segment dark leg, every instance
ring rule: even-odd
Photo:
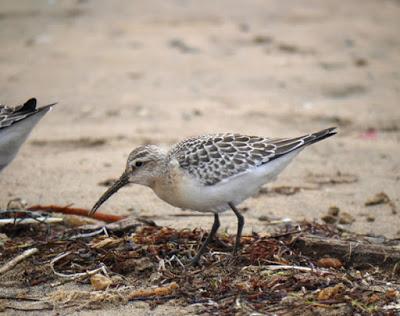
[[[220,225],[219,217],[217,213],[215,213],[214,216],[214,222],[212,226],[211,230],[204,243],[203,243],[195,257],[192,259],[191,264],[193,265],[197,265],[199,262],[200,258],[205,251],[207,247],[211,240],[213,240],[216,233]]]
[[[236,255],[240,247],[240,242],[242,231],[244,224],[244,218],[232,203],[228,203],[228,204],[231,208],[237,217],[238,221],[238,226],[237,231],[236,240],[233,252],[234,255]]]

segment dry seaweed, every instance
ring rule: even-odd
[[[343,233],[334,226],[305,222],[296,226],[286,225],[274,235],[258,234],[242,237],[242,253],[234,257],[217,243],[212,244],[200,267],[191,267],[188,263],[207,233],[202,229],[180,230],[155,225],[149,226],[136,222],[136,224],[113,225],[113,229],[100,231],[95,234],[62,224],[51,225],[40,224],[20,231],[16,226],[2,228],[1,232],[12,238],[1,245],[0,264],[3,265],[33,246],[39,250],[0,276],[0,285],[12,275],[16,288],[44,284],[57,288],[44,298],[28,297],[39,300],[44,308],[100,308],[106,304],[126,304],[131,300],[147,301],[152,306],[174,300],[175,304],[196,306],[199,313],[226,315],[259,313],[292,314],[331,311],[345,315],[354,313],[369,314],[395,313],[399,301],[400,281],[396,258],[380,266],[383,257],[379,257],[369,265],[360,265],[357,258],[366,258],[359,254],[362,244],[368,249],[377,249],[378,245],[368,245],[370,241],[360,236]],[[67,282],[93,284],[93,276],[108,280],[102,291],[67,291],[56,287]],[[399,250],[393,241],[380,246],[392,247],[392,253],[387,254],[388,258]],[[234,236],[221,235],[220,240],[232,245]],[[358,248],[346,249],[346,242],[356,243]],[[329,251],[329,243],[334,240],[333,246],[337,251]],[[315,240],[317,244],[307,245],[305,241]]]

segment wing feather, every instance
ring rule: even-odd
[[[12,108],[4,105],[0,105],[0,129],[8,127],[15,123],[25,119],[26,118],[39,112],[47,109],[55,104],[50,104],[40,108],[36,108],[37,102],[35,98],[31,98],[22,105]]]
[[[213,185],[228,178],[250,170],[307,145],[335,134],[337,132],[333,129],[327,129],[319,132],[294,138],[265,138],[261,137],[227,133],[223,134],[211,134],[187,139],[179,143],[170,150],[167,159],[176,159],[179,163],[180,167],[192,176],[196,178],[205,185]]]

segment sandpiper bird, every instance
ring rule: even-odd
[[[210,232],[196,255],[192,260],[192,264],[197,264],[209,243],[214,237],[220,225],[219,213],[231,208],[237,217],[238,225],[233,253],[236,254],[240,246],[240,239],[244,222],[244,218],[236,207],[241,202],[258,192],[261,186],[275,178],[304,147],[336,134],[336,128],[329,128],[318,132],[294,138],[268,138],[227,133],[206,135],[187,139],[179,143],[167,152],[155,145],[146,145],[136,148],[129,154],[125,170],[122,175],[100,198],[90,211],[92,215],[112,195],[128,183],[140,184],[150,187],[159,198],[176,207],[203,212],[214,212],[214,222]]]
[[[51,108],[55,103],[37,109],[36,104],[37,102],[35,98],[31,98],[22,105],[15,108],[10,108],[4,105],[0,105],[0,171],[8,165],[15,157],[19,149],[30,133],[33,128],[38,122]]]

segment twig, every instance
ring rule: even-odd
[[[0,299],[14,300],[21,301],[41,301],[41,298],[30,297],[22,296],[24,297],[15,296],[19,294],[13,295],[0,294]]]
[[[390,305],[383,306],[382,309],[384,310],[388,310],[399,311],[400,309],[400,304],[388,304]]]
[[[54,264],[61,259],[67,256],[72,253],[69,251],[64,253],[63,253],[56,257],[50,262],[50,266],[54,274],[60,277],[74,280],[78,278],[83,277],[89,276],[97,273],[101,270],[105,275],[109,276],[105,268],[104,264],[102,264],[99,268],[85,272],[69,274],[66,274],[58,272],[54,269]]]
[[[283,219],[273,220],[270,221],[266,224],[269,225],[276,225],[289,223],[293,222],[293,220],[289,218],[281,218]]]
[[[168,295],[170,296],[166,296],[158,297],[160,296],[143,297],[138,297],[130,299],[130,301],[145,301],[143,302],[155,300],[160,301],[168,301],[174,299],[178,298],[177,297],[176,295]]]
[[[74,208],[67,206],[48,205],[46,206],[39,205],[35,205],[28,208],[28,210],[33,211],[42,211],[60,213],[70,215],[75,215],[88,217],[103,221],[109,223],[119,221],[127,217],[125,216],[114,215],[97,212],[92,216],[89,215],[90,211],[86,209],[80,208]]]
[[[157,297],[169,296],[179,288],[179,285],[175,282],[173,282],[168,285],[163,287],[154,288],[154,289],[135,290],[131,292],[127,295],[127,299],[130,300],[134,300],[139,298],[150,297],[156,296]]]
[[[334,274],[334,272],[324,269],[318,269],[300,266],[290,265],[268,265],[262,267],[265,268],[269,270],[296,270],[304,272],[313,272],[323,274]]]
[[[63,221],[63,218],[50,217],[38,216],[40,217],[30,218],[23,218],[17,217],[19,218],[14,218],[0,219],[0,226],[3,226],[9,224],[32,224],[45,223],[50,224],[55,223],[59,223]]]
[[[15,306],[5,305],[6,310],[7,309],[11,309],[19,311],[26,311],[24,312],[35,311],[51,310],[54,308],[51,306],[45,306],[36,308],[30,307],[25,307]]]
[[[171,262],[175,260],[181,267],[185,269],[185,266],[184,265],[179,258],[175,255],[172,256],[172,257],[167,260],[164,260],[171,266],[172,266],[171,263]]]
[[[39,251],[38,248],[31,248],[24,251],[24,252],[11,260],[0,268],[0,275],[8,271],[18,264],[20,262],[31,256]]]
[[[86,233],[80,233],[69,238],[71,240],[73,240],[81,238],[86,238],[91,237],[104,233],[107,237],[109,236],[107,231],[106,227],[103,226],[103,227],[99,229],[92,232]]]
[[[155,257],[159,260],[158,269],[156,270],[161,271],[166,271],[165,262],[165,260],[160,258],[157,256]]]
[[[283,233],[272,235],[268,238],[275,238],[273,239],[284,237],[295,234],[297,234],[302,232],[302,230],[300,226],[298,226],[297,225],[296,230],[290,231]]]

